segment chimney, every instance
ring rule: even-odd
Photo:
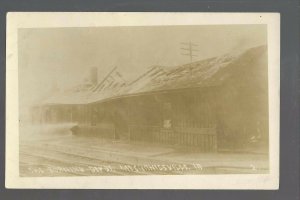
[[[90,82],[94,85],[96,85],[98,81],[98,71],[97,67],[92,67],[90,70]]]

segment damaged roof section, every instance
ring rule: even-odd
[[[120,98],[124,96],[137,95],[146,93],[188,88],[207,87],[221,85],[234,74],[234,70],[230,70],[233,66],[240,65],[239,67],[243,67],[240,63],[249,60],[249,56],[253,59],[258,59],[267,53],[267,46],[259,46],[240,52],[235,52],[224,55],[203,60],[183,65],[171,67],[157,66],[153,66],[149,68],[135,80],[129,83],[126,82],[120,72],[118,72],[116,67],[111,70],[104,79],[95,85],[91,86],[87,89],[68,92],[63,92],[52,96],[44,101],[43,104],[87,104],[102,101],[106,101],[115,98]]]

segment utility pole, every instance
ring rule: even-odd
[[[190,41],[191,42],[186,43],[188,42],[182,42],[181,45],[182,45],[181,50],[182,50],[185,52],[181,54],[185,56],[189,56],[190,58],[190,62],[194,61],[193,60],[193,56],[194,57],[198,56],[193,52],[197,52],[198,50],[196,49],[198,45],[193,43]]]

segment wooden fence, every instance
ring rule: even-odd
[[[181,128],[179,127],[167,129],[156,126],[139,126],[133,125],[129,127],[129,135],[131,141],[136,141],[156,143],[171,145],[190,147],[197,148],[202,151],[211,152],[217,151],[217,136],[215,127],[205,128]]]

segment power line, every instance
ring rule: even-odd
[[[192,62],[194,57],[196,57],[198,56],[194,53],[200,50],[197,50],[196,48],[198,45],[191,42],[181,42],[181,45],[184,47],[179,48],[184,51],[181,55],[188,56],[190,57],[190,62]]]

